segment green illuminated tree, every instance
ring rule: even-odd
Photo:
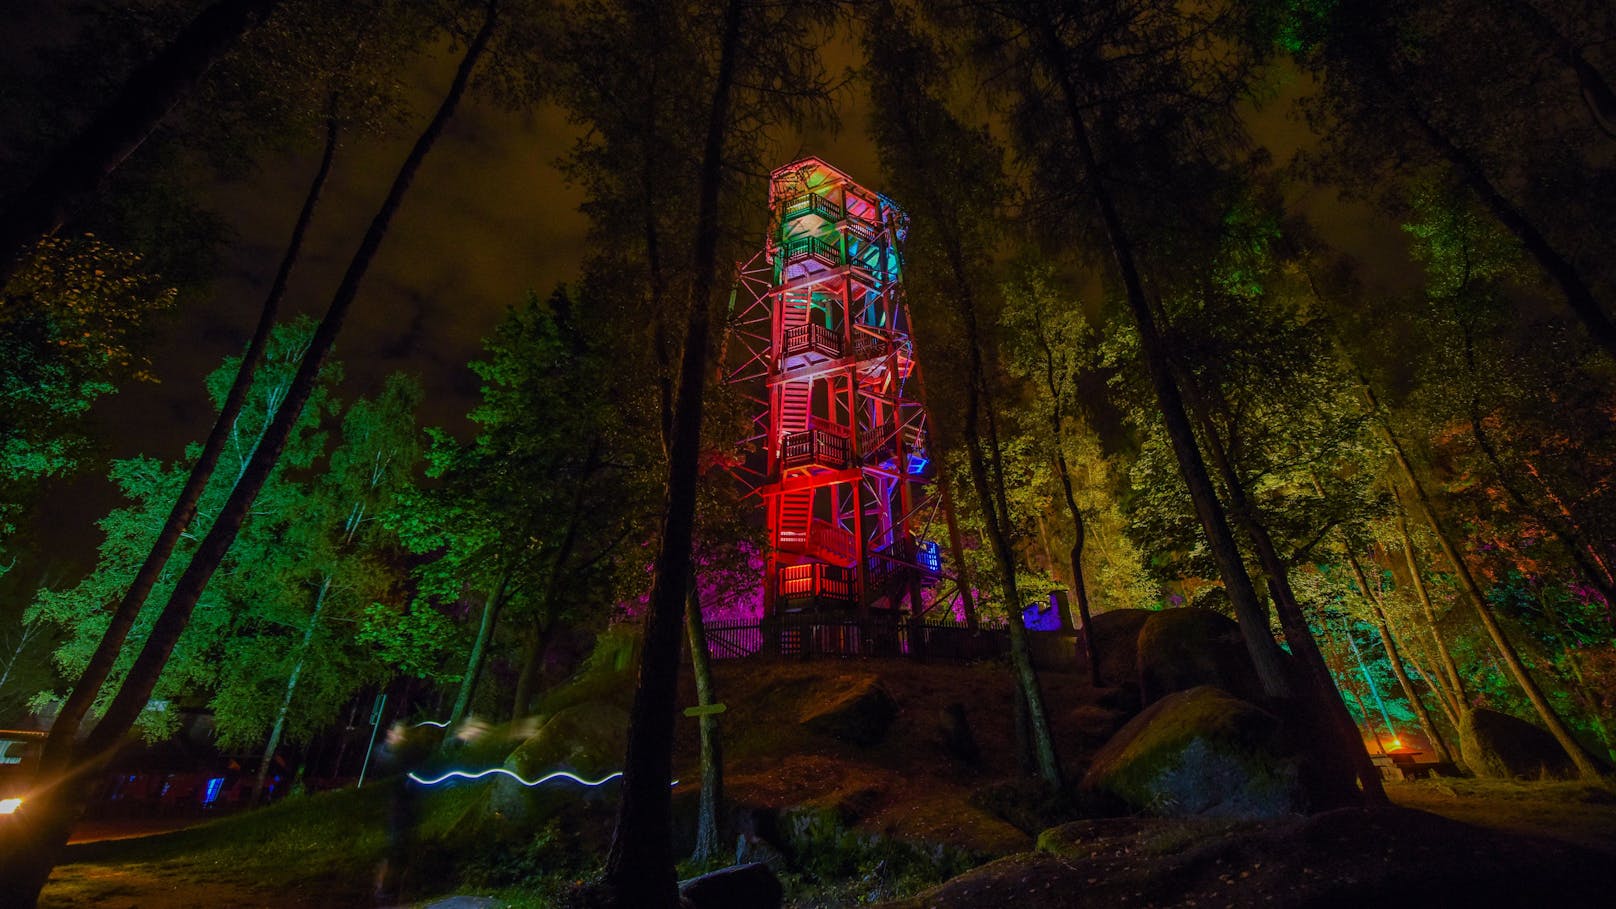
[[[566,622],[588,623],[603,620],[632,529],[643,525],[642,498],[631,493],[646,467],[646,452],[634,446],[651,439],[628,432],[616,392],[621,388],[615,363],[584,298],[560,287],[546,301],[532,295],[521,308],[513,308],[485,344],[486,358],[471,365],[482,380],[481,403],[469,414],[479,433],[465,443],[434,430],[427,474],[443,482],[410,494],[387,519],[411,550],[433,557],[418,569],[420,596],[443,605],[457,603],[469,590],[481,593],[478,622],[449,721],[457,722],[470,710],[503,614],[509,610],[525,621],[521,666],[510,709],[522,716],[537,687],[540,663],[551,636]]]
[[[257,495],[275,469],[283,449],[317,385],[318,378],[362,282],[417,171],[456,110],[498,23],[497,6],[490,3],[479,14],[448,92],[397,173],[387,195],[372,220],[301,361],[280,407],[170,595],[127,676],[75,761],[77,774],[57,780],[39,806],[38,823],[18,835],[17,859],[0,870],[0,887],[32,905],[82,807],[85,788],[82,772],[105,759],[142,712],[207,587],[238,534]],[[61,775],[71,763],[63,756],[41,770]]]
[[[88,442],[82,420],[99,397],[114,392],[119,381],[148,379],[143,358],[135,351],[148,318],[171,305],[176,291],[145,271],[139,257],[117,249],[91,236],[54,239],[42,242],[6,288],[0,306],[0,555],[17,511],[42,479],[62,476],[75,467]]]
[[[329,389],[340,373],[334,364],[322,377],[321,385],[287,443],[284,464],[269,482],[251,520],[244,523],[243,546],[228,562],[223,583],[214,587],[199,608],[199,619],[176,648],[175,658],[154,692],[159,699],[171,700],[213,688],[219,669],[216,652],[232,629],[234,618],[256,598],[258,589],[279,590],[278,577],[290,568],[279,542],[307,498],[307,486],[294,476],[320,458],[326,443],[319,425],[329,408]],[[188,460],[167,464],[147,457],[114,462],[109,476],[130,504],[109,514],[99,522],[105,537],[96,569],[72,588],[40,591],[30,613],[35,619],[57,626],[65,636],[52,658],[65,679],[79,676],[97,651],[110,618],[105,608],[138,570],[164,525],[168,508],[189,474]],[[155,583],[159,597],[166,595],[253,455],[269,422],[278,414],[313,327],[306,321],[276,329],[267,346],[265,362],[231,426],[220,467],[200,498],[193,529],[181,538],[172,569],[162,573]],[[206,380],[210,396],[220,406],[240,364],[232,357]],[[146,711],[139,717],[148,736],[169,733],[177,715]],[[109,671],[113,692],[126,676],[135,654],[123,650]],[[147,634],[159,611],[155,600],[137,614],[132,633]],[[91,707],[96,714],[105,711],[106,696]]]
[[[342,706],[364,686],[389,680],[395,668],[375,659],[374,652],[350,628],[375,615],[368,608],[378,601],[398,599],[403,578],[393,537],[376,520],[410,483],[421,452],[415,413],[422,393],[415,380],[396,373],[374,399],[356,401],[343,412],[339,436],[324,471],[308,483],[308,494],[268,558],[284,559],[289,569],[278,586],[283,595],[261,599],[253,613],[239,618],[223,649],[223,673],[212,700],[220,743],[255,741],[269,733],[253,794],[256,801],[277,749],[287,732],[300,739],[332,721]],[[278,700],[263,693],[284,687]]]

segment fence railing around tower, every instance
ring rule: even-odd
[[[849,568],[833,564],[817,563],[809,563],[800,565],[782,567],[779,572],[777,595],[782,602],[811,604],[821,601],[846,604],[853,602],[854,589],[852,573]]]
[[[973,633],[967,626],[949,619],[927,617],[920,620],[902,614],[874,613],[861,618],[853,614],[786,613],[760,622],[706,622],[709,653],[716,659],[773,656],[807,659],[815,657],[911,657],[942,661],[1003,660],[1009,655],[1008,634],[1004,628],[983,628]],[[1041,670],[1066,671],[1076,667],[1078,642],[1071,632],[1028,631],[1028,643],[1034,665]],[[833,567],[804,565],[793,568]]]

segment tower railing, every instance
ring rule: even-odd
[[[800,565],[786,566],[779,569],[777,593],[780,598],[787,601],[826,600],[841,603],[851,603],[853,599],[853,579],[851,570],[840,566],[820,563],[809,563]]]
[[[834,359],[841,356],[842,348],[842,338],[835,332],[815,322],[784,329],[782,340],[782,359],[788,359],[810,353],[817,353],[828,358]]]
[[[839,266],[840,251],[836,243],[814,236],[790,238],[782,244],[782,250],[787,264],[793,264],[811,258],[829,267]]]
[[[814,193],[806,193],[793,199],[784,206],[781,219],[788,222],[810,214],[816,215],[828,221],[839,221],[844,215],[841,207],[824,196]]]
[[[846,429],[834,426],[815,426],[806,430],[785,434],[783,439],[781,461],[782,467],[787,470],[803,467],[817,466],[835,470],[846,469],[851,465],[851,446]]]

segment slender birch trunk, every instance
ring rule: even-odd
[[[318,589],[313,610],[304,632],[303,638],[267,743],[256,778],[251,798],[251,805],[258,805],[268,775],[269,769],[283,734],[287,718],[332,581],[327,573]]]

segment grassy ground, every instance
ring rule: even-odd
[[[178,832],[75,846],[45,892],[43,906],[54,908],[163,909],[200,906],[271,907],[368,906],[374,871],[385,847],[385,791],[378,787],[294,799],[252,814],[234,816]],[[1050,838],[1042,853],[1015,854],[951,886],[967,902],[938,905],[1023,905],[997,902],[999,888],[1019,896],[1033,890],[1071,893],[1077,884],[1092,897],[1146,894],[1160,905],[1178,905],[1177,897],[1223,895],[1226,904],[1258,905],[1286,895],[1304,897],[1309,880],[1415,863],[1414,856],[1366,846],[1351,856],[1319,839],[1318,827],[1197,822],[1128,821],[1124,818]],[[1529,868],[1552,894],[1558,853],[1585,870],[1594,852],[1616,859],[1616,793],[1579,784],[1440,780],[1389,785],[1395,803],[1462,823],[1465,827],[1432,825],[1417,841],[1438,851],[1418,860],[1430,869],[1447,860],[1444,843],[1461,850],[1497,848],[1493,832],[1530,838],[1506,853],[1536,856]],[[835,887],[788,877],[794,907],[832,907],[864,903],[893,865],[876,861],[848,869],[848,879]],[[476,797],[475,787],[437,793],[423,806],[422,839],[428,848],[450,828]],[[457,889],[490,896],[513,909],[541,909],[553,905],[555,890],[531,885]],[[1348,842],[1372,845],[1394,835],[1367,822],[1348,826]],[[417,899],[423,902],[453,887],[448,877],[414,882]],[[925,900],[902,905],[935,905]]]
[[[106,840],[71,846],[43,895],[41,906],[53,908],[90,907],[161,909],[207,905],[247,907],[328,907],[368,905],[377,869],[387,846],[387,790],[378,784],[359,791],[348,790],[288,799],[263,810],[231,816],[171,833],[131,839]],[[441,839],[464,811],[474,790],[467,788],[431,794],[423,803],[419,838],[427,845]],[[431,881],[415,881],[415,888],[430,891]]]
[[[1010,686],[1003,669],[993,666],[927,666],[908,662],[820,660],[779,663],[740,661],[717,666],[719,687],[729,708],[723,717],[729,797],[739,804],[797,806],[836,820],[810,835],[805,855],[825,866],[787,878],[792,906],[808,909],[858,904],[913,892],[975,863],[1002,856],[1012,867],[1061,871],[1071,859],[1033,851],[1033,836],[1048,822],[1004,810],[1017,797],[985,798],[1013,775]],[[44,893],[43,906],[166,909],[201,905],[313,907],[369,905],[376,870],[386,848],[387,791],[376,787],[289,799],[273,807],[154,837],[76,844]],[[488,815],[481,800],[491,783],[479,782],[434,791],[424,800],[419,838],[422,860],[405,884],[419,902],[451,892],[488,894],[519,908],[550,906],[554,890],[585,871],[558,867],[556,858],[609,831],[610,804],[596,803],[591,837],[551,823],[547,839],[525,832],[495,842],[473,821]],[[1616,857],[1616,794],[1575,784],[1435,780],[1389,786],[1397,805],[1461,822],[1465,828],[1439,828],[1483,848],[1486,831],[1539,837]],[[1137,830],[1109,821],[1091,859],[1111,863],[1086,876],[1114,875],[1165,895],[1200,886],[1234,887],[1187,858],[1177,883],[1163,863],[1138,864],[1139,856],[1195,856],[1226,844],[1233,854],[1254,858],[1285,831],[1157,821]],[[1106,690],[1087,688],[1076,675],[1049,673],[1043,681],[1064,759],[1073,772],[1080,770],[1120,716]],[[875,675],[896,700],[900,710],[886,739],[873,746],[849,745],[803,727],[802,716]],[[949,756],[940,742],[939,719],[944,706],[964,703],[983,760],[973,767]],[[675,738],[675,774],[686,781],[675,792],[676,811],[685,818],[694,800],[696,723],[682,720]],[[575,685],[551,694],[595,703],[612,694]],[[470,767],[498,764],[502,750],[463,754],[456,760]],[[535,815],[550,819],[557,805],[573,805],[570,792]],[[680,703],[695,701],[686,679]]]

